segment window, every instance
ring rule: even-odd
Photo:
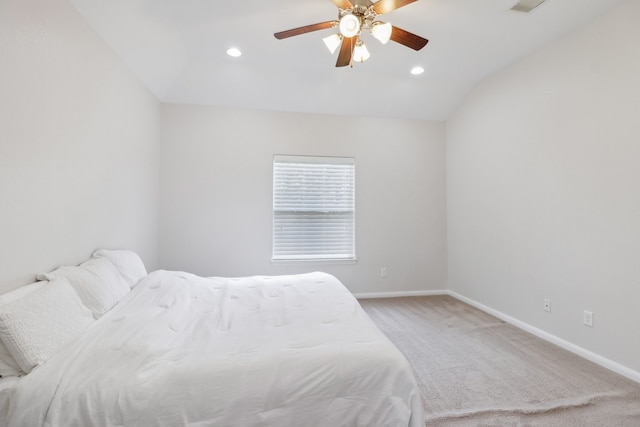
[[[355,162],[353,158],[292,156],[275,155],[274,159],[273,174],[273,260],[355,260]]]

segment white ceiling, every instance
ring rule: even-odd
[[[329,0],[69,0],[98,33],[162,102],[265,109],[287,111],[446,120],[475,83],[607,11],[622,0],[548,0],[529,14],[510,11],[518,0],[420,0],[378,18],[430,40],[429,45],[417,52],[391,41],[384,46],[367,34],[362,36],[372,54],[370,60],[352,67],[335,68],[336,54],[332,57],[321,40],[335,30],[318,31],[282,40],[275,39],[272,33],[305,25],[337,19],[337,7]],[[240,48],[244,54],[239,58],[230,58],[225,51],[232,46]],[[427,71],[418,77],[408,73],[414,65],[421,65]]]

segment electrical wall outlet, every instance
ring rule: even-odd
[[[380,277],[383,278],[387,277],[387,269],[386,267],[382,267],[380,270]]]
[[[551,311],[550,300],[551,299],[544,299],[543,303],[544,311],[549,312]]]
[[[591,327],[593,327],[593,314],[591,311],[585,310],[584,309],[583,316],[583,321],[584,325]]]

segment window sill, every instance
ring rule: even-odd
[[[271,264],[288,265],[286,264],[293,265],[345,265],[356,264],[358,260],[357,258],[345,259],[311,259],[271,259]]]

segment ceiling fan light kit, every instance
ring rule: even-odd
[[[276,33],[274,35],[278,40],[315,31],[338,27],[339,32],[323,39],[325,44],[332,54],[340,47],[336,67],[342,67],[348,65],[352,66],[353,62],[363,62],[369,58],[370,54],[361,37],[363,30],[368,30],[374,38],[384,44],[391,40],[417,51],[421,49],[427,44],[428,40],[387,23],[375,20],[378,16],[407,5],[418,0],[380,0],[374,3],[370,0],[331,0],[339,9],[338,20],[322,22]]]
[[[323,38],[323,41],[331,53],[331,54],[335,53],[335,52],[342,42],[343,36],[337,33],[330,36]]]
[[[372,26],[371,31],[372,36],[378,40],[383,44],[386,44],[390,40],[393,27],[390,23],[383,23],[379,21],[378,22],[374,22]]]
[[[339,28],[340,32],[343,36],[348,38],[353,37],[359,34],[361,29],[361,25],[360,18],[350,13],[347,13],[340,19],[339,24]]]
[[[368,50],[362,41],[363,40],[358,40],[354,49],[352,59],[356,62],[363,62],[367,60],[370,56],[370,54]]]

